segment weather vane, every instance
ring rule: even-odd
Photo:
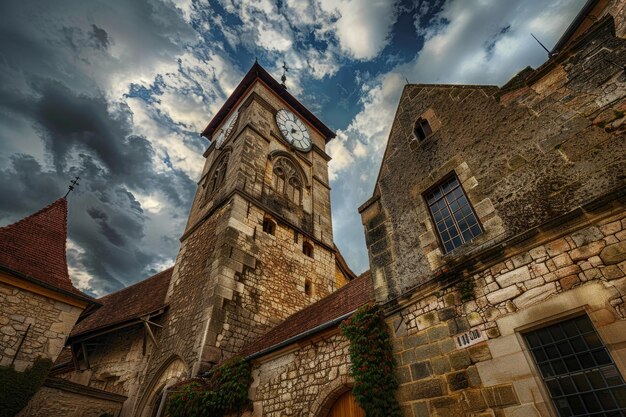
[[[287,79],[286,74],[287,73],[289,69],[287,66],[285,61],[283,61],[283,67],[282,65],[283,70],[283,74],[281,78],[282,84],[281,84],[283,88],[287,89],[286,82]]]
[[[79,185],[78,179],[79,181],[80,177],[78,176],[76,176],[70,183],[69,187],[68,185],[68,190],[65,195],[64,198],[66,198],[69,194],[71,192],[75,189],[75,187]]]

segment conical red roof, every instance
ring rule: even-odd
[[[84,297],[87,297],[72,285],[68,273],[66,257],[67,219],[67,202],[65,198],[60,198],[48,206],[33,214],[13,224],[0,228],[0,266],[34,279],[53,287]]]

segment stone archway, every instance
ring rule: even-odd
[[[351,391],[347,391],[342,394],[339,397],[334,403],[328,413],[328,417],[365,417],[365,411],[358,405],[354,396]]]
[[[164,389],[182,380],[188,376],[189,369],[186,363],[180,357],[176,356],[166,361],[157,372],[148,386],[141,399],[135,415],[139,417],[151,417],[156,411],[160,404],[157,400],[161,395]]]
[[[354,381],[348,375],[344,375],[337,378],[326,385],[323,388],[312,405],[310,417],[331,417],[330,413],[334,411],[333,408],[342,397],[347,394],[351,395],[351,391]],[[361,417],[357,415],[354,417]]]

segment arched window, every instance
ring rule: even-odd
[[[204,185],[204,200],[206,201],[214,192],[218,190],[225,180],[230,152],[228,152],[223,154],[213,166],[206,178]]]
[[[278,193],[284,195],[296,204],[300,204],[302,197],[302,186],[303,182],[294,163],[286,158],[278,158],[274,164],[273,173],[274,178],[273,185],[274,190]]]

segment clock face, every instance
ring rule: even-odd
[[[239,113],[237,109],[231,116],[222,126],[224,126],[220,130],[219,134],[216,139],[216,148],[220,148],[223,142],[228,138],[234,127],[238,118]]]
[[[294,114],[290,110],[282,109],[276,113],[276,122],[283,136],[291,145],[300,150],[307,151],[311,149],[311,139],[309,131],[302,121]]]

